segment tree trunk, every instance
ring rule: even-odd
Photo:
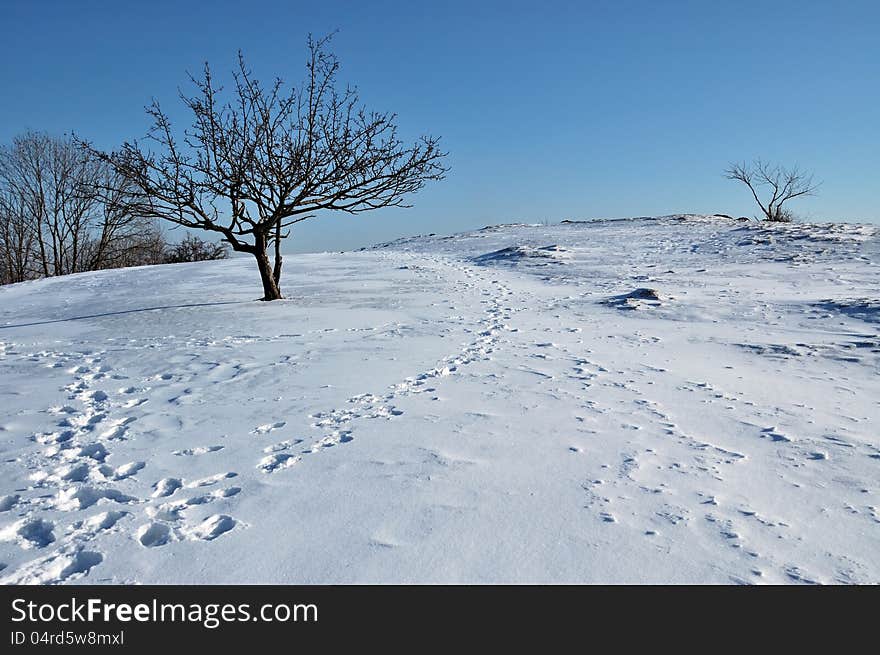
[[[275,258],[273,271],[273,275],[276,285],[280,287],[280,283],[283,259],[281,253],[281,227],[280,222],[276,225],[275,244]]]
[[[255,237],[255,246],[254,255],[256,259],[263,287],[264,296],[261,300],[268,301],[282,299],[279,286],[276,281],[270,261],[266,251],[267,242],[265,236],[258,234]]]

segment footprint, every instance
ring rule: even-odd
[[[55,477],[61,480],[71,482],[82,482],[88,479],[91,468],[86,463],[80,463],[78,464],[73,464],[61,467],[55,471]]]
[[[225,447],[221,445],[215,445],[211,446],[206,446],[173,451],[173,454],[177,456],[192,456],[201,455],[221,450]]]
[[[168,502],[155,507],[148,507],[146,511],[149,517],[155,519],[168,522],[175,522],[181,519],[181,513],[193,506],[203,505],[218,500],[234,496],[241,492],[241,487],[231,487],[223,489],[219,489],[207,494],[200,496],[195,496],[188,499]]]
[[[261,425],[255,428],[251,432],[251,434],[266,434],[275,430],[283,428],[286,424],[285,420],[274,423]]]
[[[91,414],[87,413],[86,414],[70,415],[62,420],[58,424],[59,427],[68,427],[78,430],[89,431],[93,430],[95,426],[106,418],[106,413],[95,413]]]
[[[73,511],[85,509],[105,499],[119,503],[132,503],[138,500],[115,489],[100,489],[86,485],[70,487],[59,492],[54,504],[56,508],[66,511]]]
[[[135,417],[129,417],[122,419],[117,419],[109,422],[109,428],[100,434],[101,438],[111,440],[122,439],[127,431],[127,426],[136,420]]]
[[[182,509],[195,505],[200,505],[212,502],[219,499],[232,497],[240,493],[242,489],[239,487],[230,487],[223,489],[219,489],[205,495],[192,497],[184,501]]]
[[[277,452],[282,450],[286,450],[297,444],[302,443],[303,439],[297,439],[293,440],[287,440],[265,447],[263,450],[264,453],[272,453]]]
[[[165,478],[160,480],[153,485],[154,491],[151,496],[155,498],[160,497],[165,497],[169,496],[182,487],[182,482],[176,478]]]
[[[189,539],[210,541],[231,530],[235,527],[236,522],[231,516],[215,514],[207,518],[200,524],[191,528],[187,528],[183,531]]]
[[[258,467],[266,473],[271,473],[277,470],[291,467],[300,461],[301,457],[282,452],[269,455],[260,460]]]
[[[74,414],[78,412],[75,408],[68,405],[63,406],[56,406],[50,407],[47,411],[48,413],[56,415],[63,414]]]
[[[73,524],[68,532],[73,539],[87,540],[95,537],[99,533],[112,528],[123,518],[130,515],[130,512],[112,510],[99,513],[83,521],[78,521]]]
[[[105,465],[99,468],[101,472],[107,479],[118,480],[125,479],[134,475],[146,466],[142,460],[125,464],[115,468]]]
[[[84,446],[75,451],[64,455],[68,457],[86,457],[103,463],[109,453],[103,445],[99,443],[95,443]]]
[[[194,481],[186,483],[186,488],[194,488],[212,485],[224,479],[236,477],[238,474],[234,472],[227,472],[225,473],[221,473]]]
[[[395,416],[399,416],[403,414],[403,411],[399,410],[392,406],[380,406],[371,413],[366,415],[367,418],[384,418],[388,419]]]
[[[129,395],[137,393],[143,393],[149,391],[151,387],[140,387],[130,386],[118,389],[118,393],[122,394]]]
[[[761,430],[761,438],[770,438],[772,441],[777,442],[790,443],[792,439],[778,430],[774,425]]]
[[[18,543],[23,549],[42,548],[55,541],[53,532],[54,524],[48,521],[39,518],[27,517],[16,522],[0,531],[0,541],[12,541]]]
[[[43,445],[60,444],[64,444],[72,440],[76,433],[72,430],[66,430],[61,432],[47,433],[38,433],[33,435],[32,439]]]
[[[322,449],[329,448],[337,445],[351,442],[353,439],[349,430],[343,431],[335,431],[314,443],[304,452],[307,453],[315,453]]]
[[[83,550],[81,546],[74,546],[60,549],[54,553],[26,564],[8,576],[0,579],[0,584],[21,585],[56,584],[86,576],[92,568],[103,562],[103,555],[98,552]]]
[[[137,537],[142,546],[150,548],[165,545],[171,540],[171,530],[168,525],[161,523],[149,523],[140,527],[137,532]]]
[[[805,572],[796,565],[788,565],[783,568],[784,574],[795,583],[813,585],[819,584],[815,578]]]

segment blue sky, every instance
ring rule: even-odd
[[[396,112],[404,135],[439,134],[449,154],[450,175],[412,198],[415,207],[354,216],[322,216],[300,227],[289,242],[290,251],[347,249],[408,234],[452,232],[500,222],[653,215],[690,211],[754,215],[748,192],[720,176],[728,161],[761,157],[810,169],[824,182],[819,196],[791,204],[806,219],[880,221],[880,2],[861,2],[673,2],[618,1],[614,2],[396,2],[380,0],[353,2],[206,2],[2,1],[0,142],[28,128],[59,134],[74,131],[108,149],[144,133],[148,125],[142,107],[155,96],[180,123],[186,118],[176,101],[176,89],[207,59],[218,74],[231,70],[239,47],[259,77],[300,81],[305,66],[305,36],[339,30],[332,45],[342,64],[341,81],[355,83],[368,107]]]

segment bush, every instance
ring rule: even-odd
[[[169,247],[165,255],[165,263],[179,263],[226,259],[229,256],[225,245],[206,241],[194,235],[189,234],[180,242]]]
[[[787,209],[783,208],[779,208],[769,217],[766,219],[771,222],[789,223],[794,222],[795,216],[793,212]]]

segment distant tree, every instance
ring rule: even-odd
[[[5,188],[0,191],[0,284],[7,284],[25,281],[33,276],[34,267],[33,262],[35,253],[34,244],[34,236],[22,196]]]
[[[166,257],[168,244],[157,222],[151,221],[143,226],[139,232],[132,235],[120,237],[116,242],[114,249],[115,256],[102,268],[115,268],[161,264],[166,263]]]
[[[133,191],[131,183],[106,163],[96,159],[97,176],[88,192],[94,193],[95,215],[93,226],[88,237],[84,263],[88,270],[95,270],[139,265],[158,264],[163,262],[165,240],[156,218],[137,213],[129,199]]]
[[[132,211],[137,208],[128,197],[132,184],[112,167],[81,148],[71,138],[58,138],[37,132],[28,132],[14,138],[11,144],[0,148],[0,253],[3,263],[3,280],[7,282],[121,266],[139,251],[152,245],[155,229],[155,219]],[[135,257],[143,259],[143,251]]]
[[[194,262],[226,259],[228,255],[226,247],[222,244],[212,243],[189,233],[181,242],[169,246],[164,257],[165,263],[173,263]]]
[[[281,242],[293,224],[312,218],[323,209],[353,214],[403,204],[405,196],[422,188],[427,181],[443,179],[445,172],[438,138],[425,136],[410,146],[398,139],[394,114],[365,111],[354,88],[337,89],[338,60],[327,49],[328,37],[316,41],[309,37],[305,81],[286,93],[280,79],[265,87],[253,75],[239,52],[237,71],[233,73],[231,100],[224,102],[207,63],[200,79],[189,76],[195,87],[194,95],[179,94],[192,116],[192,126],[176,137],[169,117],[155,101],[146,109],[154,124],[146,139],[156,151],[136,142],[125,143],[117,153],[102,153],[82,144],[135,186],[135,212],[187,227],[218,233],[234,250],[254,255],[262,281],[264,301],[279,299],[282,263]],[[274,249],[274,262],[270,262],[269,249]]]
[[[727,179],[739,181],[748,187],[761,210],[766,220],[774,222],[791,222],[794,216],[783,204],[797,197],[815,195],[820,183],[814,183],[812,174],[801,171],[797,166],[789,169],[778,165],[772,165],[757,159],[751,164],[731,164],[724,174]],[[762,188],[767,190],[768,198],[762,202],[758,192]]]

